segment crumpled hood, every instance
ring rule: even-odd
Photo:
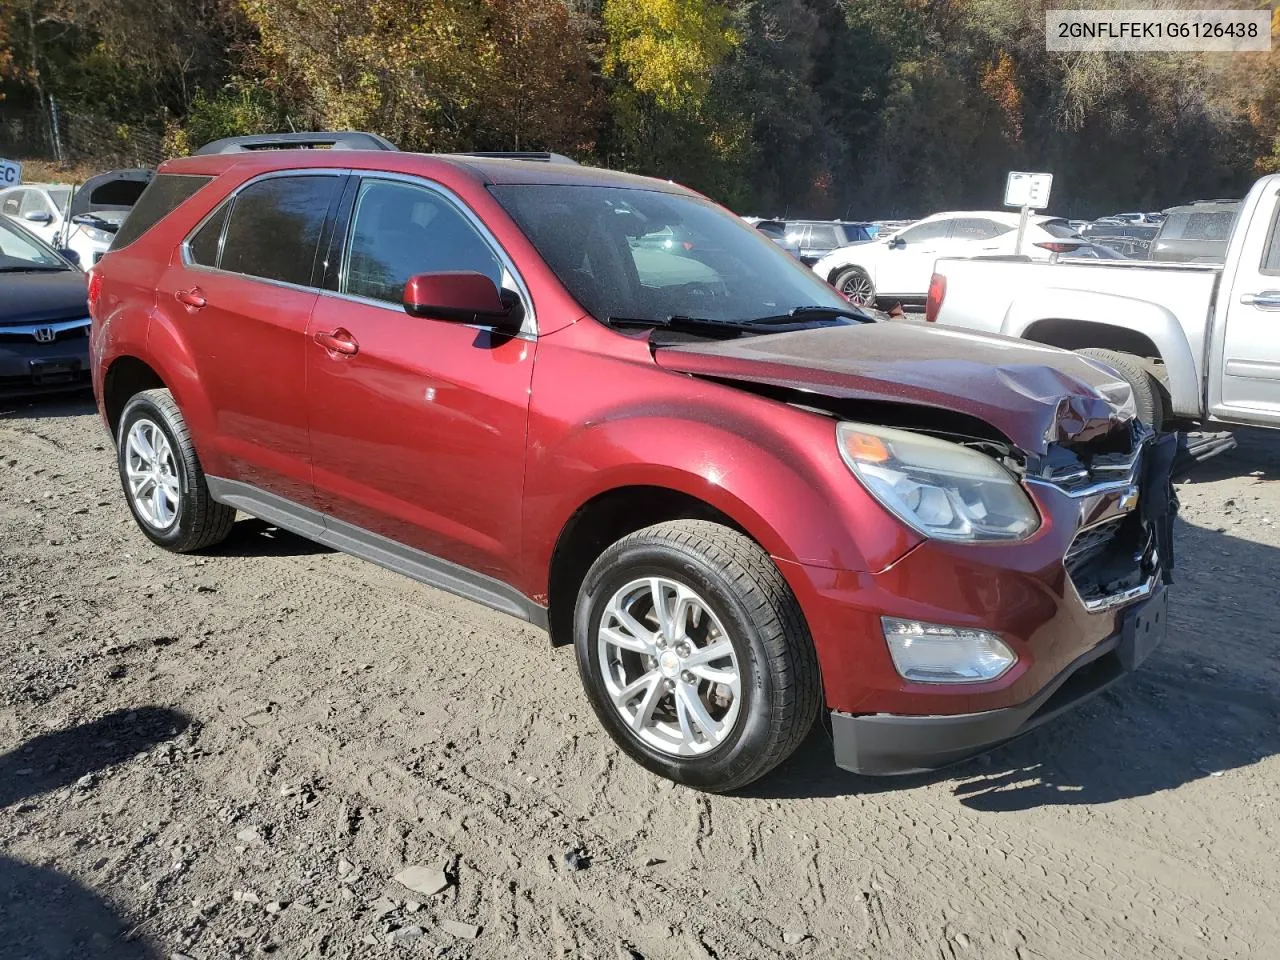
[[[1068,352],[1007,337],[973,333],[906,322],[886,322],[811,329],[797,332],[746,337],[736,340],[658,346],[655,351],[656,362],[665,369],[715,379],[757,383],[832,397],[929,406],[970,415],[990,424],[1026,453],[1044,454],[1053,442],[1084,442],[1101,437],[1131,419],[1117,408],[1128,404],[1131,388],[1090,361]]]

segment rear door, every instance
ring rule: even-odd
[[[1210,413],[1223,418],[1280,427],[1280,179],[1273,179],[1254,209],[1250,223],[1240,222],[1238,229],[1244,231],[1237,268],[1233,275],[1223,275],[1218,317],[1226,322],[1211,356]],[[1212,390],[1212,377],[1220,374],[1220,390]]]
[[[303,506],[315,506],[307,423],[305,371],[307,324],[318,294],[318,255],[325,226],[346,180],[343,171],[309,171],[271,174],[248,183],[220,205],[193,232],[158,284],[158,304],[173,317],[188,346],[199,382],[215,413],[212,441],[234,479]]]
[[[429,180],[369,175],[357,183],[343,209],[346,228],[336,236],[329,262],[337,267],[315,307],[306,351],[307,389],[316,484],[321,508],[329,517],[359,529],[333,528],[376,549],[396,551],[392,541],[507,583],[517,582],[529,395],[535,351],[530,300],[505,253],[462,201]],[[504,337],[482,327],[409,316],[402,308],[404,284],[413,274],[446,271],[478,271],[523,300],[528,334]],[[334,352],[316,337],[334,336],[348,352]]]

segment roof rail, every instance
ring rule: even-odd
[[[373,150],[393,151],[399,149],[385,138],[371,133],[351,131],[337,132],[298,132],[229,137],[206,144],[194,152],[199,155],[223,154],[269,150],[296,149]]]
[[[457,155],[485,158],[509,159],[558,164],[579,165],[576,161],[568,157],[557,153],[534,151],[499,152],[464,152]]]

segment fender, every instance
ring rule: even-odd
[[[1025,334],[1035,323],[1047,320],[1071,320],[1143,333],[1155,344],[1165,365],[1174,414],[1198,418],[1202,412],[1201,374],[1186,335],[1174,314],[1152,302],[1113,294],[1056,288],[1038,290],[1033,296],[1014,299],[1006,312],[1000,332],[1010,336],[1033,340]],[[1110,316],[1123,318],[1123,322],[1111,323],[1096,318]]]
[[[662,487],[694,497],[726,515],[778,559],[807,565],[853,571],[880,571],[916,546],[922,538],[885,512],[849,471],[837,452],[833,419],[726,386],[687,379],[655,369],[645,380],[651,388],[648,397],[582,415],[548,418],[535,409],[531,424],[525,491],[525,563],[531,595],[546,595],[552,556],[561,532],[578,509],[600,494],[630,486]],[[619,378],[619,382],[636,383],[635,378]],[[690,396],[692,383],[700,396]]]

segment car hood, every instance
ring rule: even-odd
[[[1026,453],[1044,454],[1053,442],[1086,442],[1104,436],[1132,418],[1119,409],[1130,404],[1131,388],[1104,368],[1074,354],[1020,340],[900,322],[829,327],[725,341],[660,346],[655,349],[655,361],[664,369],[721,381],[753,383],[829,397],[904,404],[966,414],[984,420]]]
[[[0,326],[84,318],[88,316],[86,282],[85,274],[74,270],[56,272],[0,273]]]
[[[101,215],[107,210],[125,214],[131,209],[145,188],[155,176],[154,171],[140,168],[134,169],[110,171],[88,179],[73,193],[68,213],[69,219],[82,214],[92,213]]]

